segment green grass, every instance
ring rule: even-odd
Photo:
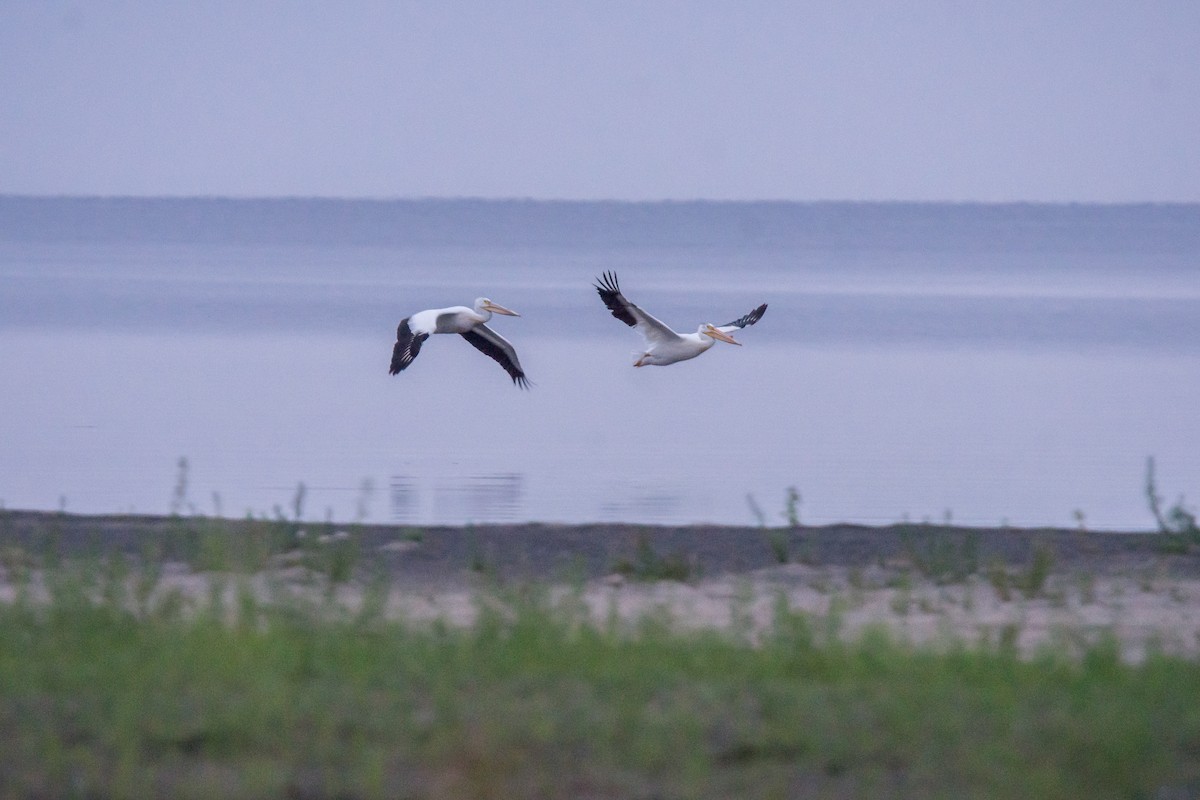
[[[901,528],[901,537],[906,555],[918,572],[939,585],[960,583],[978,571],[979,566],[977,537],[969,533],[957,540],[947,536],[936,536],[922,535],[922,530],[906,527]]]
[[[835,626],[779,606],[769,635],[752,646],[737,632],[684,632],[660,614],[635,624],[590,622],[574,596],[552,603],[545,591],[529,586],[494,593],[470,628],[386,621],[379,613],[352,614],[323,603],[271,602],[242,591],[235,602],[133,597],[120,587],[150,581],[133,568],[96,561],[90,569],[59,564],[48,577],[49,599],[0,603],[0,797],[137,797],[623,798],[788,797],[1121,798],[1192,797],[1200,790],[1200,663],[1155,654],[1139,665],[1124,663],[1111,639],[1073,656],[1052,652],[1024,661],[1010,644],[918,650],[873,631],[851,644],[837,639]]]
[[[668,580],[686,582],[699,576],[685,554],[679,552],[665,557],[656,551],[646,535],[638,535],[634,558],[621,558],[612,566],[615,572],[633,580],[646,581]]]

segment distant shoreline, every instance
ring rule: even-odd
[[[815,249],[873,247],[884,241],[890,249],[1004,249],[1019,235],[1023,248],[1076,249],[1082,241],[1087,249],[1121,248],[1130,226],[1143,228],[1159,247],[1193,253],[1198,245],[1200,204],[1143,202],[1117,203],[952,202],[914,201],[671,200],[641,201],[455,197],[401,198],[114,196],[40,196],[0,194],[0,242],[123,242],[402,246],[720,246]]]

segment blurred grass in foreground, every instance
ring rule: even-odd
[[[1200,663],[1153,653],[1139,665],[1124,663],[1115,640],[1103,640],[1078,656],[1050,650],[1029,661],[1004,644],[915,649],[876,631],[848,644],[822,620],[779,606],[769,635],[752,644],[731,631],[681,632],[665,616],[650,614],[631,627],[625,621],[590,622],[575,596],[551,602],[549,593],[532,585],[480,594],[478,622],[467,628],[385,619],[382,598],[353,613],[332,603],[266,598],[245,589],[195,602],[136,589],[155,578],[129,574],[109,560],[85,570],[63,563],[46,570],[47,597],[34,600],[22,589],[0,612],[0,797],[369,797],[392,798],[547,797],[799,797],[1176,798],[1200,794]]]

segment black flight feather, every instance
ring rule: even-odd
[[[718,327],[728,327],[732,326],[742,328],[755,324],[764,314],[768,304],[763,304],[752,311],[740,318],[734,321]]]
[[[606,271],[603,276],[595,286],[602,300],[614,317],[630,326],[636,326],[637,321],[625,306],[626,300],[621,293],[615,273]]]
[[[510,376],[515,384],[522,388],[528,388],[529,384],[524,372],[508,355],[504,350],[491,340],[473,330],[459,334],[478,350],[498,362]]]
[[[400,323],[397,330],[397,340],[394,346],[390,365],[389,374],[395,375],[407,367],[419,353],[422,344],[429,334],[423,333],[414,335],[409,326],[409,319],[405,318]]]

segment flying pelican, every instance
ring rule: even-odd
[[[509,316],[521,316],[515,312],[499,305],[484,297],[475,299],[473,308],[459,306],[421,311],[400,321],[397,331],[397,340],[394,346],[389,373],[394,375],[408,367],[418,354],[424,341],[432,334],[458,333],[473,346],[499,363],[519,387],[528,388],[528,381],[520,365],[515,349],[509,342],[486,325],[494,313]]]
[[[614,317],[639,331],[645,339],[646,348],[634,363],[635,367],[650,365],[667,365],[697,357],[719,341],[741,346],[730,334],[734,331],[756,323],[764,315],[767,305],[763,304],[735,321],[719,326],[708,323],[702,324],[694,334],[679,334],[625,298],[619,288],[616,273],[606,272],[595,286],[601,298]]]

